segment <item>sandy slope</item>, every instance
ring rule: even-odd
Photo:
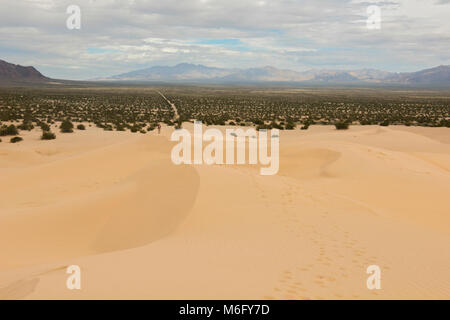
[[[75,134],[59,135],[56,141],[38,141],[38,132],[24,133],[25,141],[16,145],[0,142],[0,299],[83,298],[184,298],[306,299],[379,298],[450,298],[450,202],[448,198],[450,186],[450,146],[445,139],[450,133],[447,128],[353,127],[347,132],[338,132],[329,127],[313,127],[306,131],[281,132],[281,168],[277,176],[260,176],[256,167],[246,166],[174,166],[169,159],[172,143],[168,141],[169,129],[164,128],[162,136],[98,131],[95,127]],[[372,292],[366,288],[366,268],[373,263],[382,268],[382,290]],[[82,270],[82,291],[71,291],[66,288],[66,266],[78,264]]]

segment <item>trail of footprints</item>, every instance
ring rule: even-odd
[[[320,211],[321,215],[308,216],[308,212],[299,213],[295,201],[300,199],[309,205],[320,209],[320,203],[326,199],[316,199],[309,193],[297,185],[286,183],[285,192],[281,195],[282,213],[282,222],[287,231],[300,241],[306,241],[309,247],[313,247],[313,256],[306,256],[303,264],[285,270],[280,274],[279,279],[271,294],[263,297],[265,299],[326,299],[360,298],[360,289],[366,290],[363,283],[354,280],[364,275],[367,267],[372,264],[377,264],[378,260],[376,256],[370,255],[365,247],[358,245],[357,239],[351,237],[350,233],[342,229],[340,225],[334,220],[326,210],[313,210]],[[370,295],[378,295],[380,292],[370,291]],[[306,217],[309,222],[301,221],[302,215]],[[389,269],[388,265],[383,267],[385,271]],[[260,192],[264,192],[263,188],[259,187]],[[301,255],[302,251],[297,253]]]

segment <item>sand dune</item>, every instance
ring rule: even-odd
[[[199,180],[195,169],[191,167],[173,166],[169,158],[170,148],[167,139],[160,137],[151,137],[126,144],[120,143],[76,156],[21,170],[10,175],[5,175],[3,181],[8,188],[2,193],[2,211],[0,229],[0,250],[8,254],[8,259],[2,259],[0,267],[13,267],[19,265],[46,261],[57,258],[91,254],[128,248],[149,243],[171,231],[192,207],[198,188]],[[149,145],[153,151],[149,155]]]
[[[337,299],[450,298],[450,203],[447,199],[450,185],[450,146],[434,128],[372,127],[354,127],[343,133],[328,127],[312,127],[307,131],[287,131],[280,134],[280,170],[277,176],[260,176],[258,168],[250,166],[174,166],[170,160],[170,129],[164,128],[162,136],[104,132],[90,127],[86,132],[59,136],[56,141],[40,142],[36,132],[27,133],[24,143],[14,145],[0,142],[0,172],[3,180],[0,189],[0,299],[85,298],[215,299]],[[366,287],[366,268],[374,263],[382,268],[382,290],[369,291]],[[67,290],[65,268],[74,263],[82,268],[82,290]]]

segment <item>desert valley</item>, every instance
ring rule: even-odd
[[[450,135],[444,121],[449,119],[448,93],[441,91],[386,91],[381,98],[377,91],[346,89],[319,91],[308,89],[292,91],[245,89],[241,97],[231,97],[226,89],[212,95],[209,88],[179,89],[171,87],[111,89],[3,89],[1,113],[3,129],[14,125],[23,141],[12,143],[4,130],[0,150],[0,299],[448,299],[450,295],[450,203],[447,198],[450,185]],[[217,129],[225,135],[225,130],[234,128],[268,130],[279,128],[279,170],[276,175],[262,176],[258,165],[175,165],[171,159],[172,133],[181,128],[193,133],[193,118],[204,120],[204,129]],[[391,109],[399,95],[403,97],[403,117],[384,118],[383,107],[362,117],[360,110],[374,110],[370,105],[386,98]],[[67,267],[80,266],[82,277],[80,290],[67,290]],[[367,267],[377,265],[381,271],[381,290],[369,290],[367,286]],[[305,119],[293,113],[287,120],[283,110],[290,110],[296,98],[312,105]],[[345,107],[332,107],[318,100],[331,95],[336,103]],[[222,117],[211,116],[219,109],[198,106],[222,103]],[[74,128],[64,133],[60,123],[70,117]],[[125,110],[119,119],[116,112],[101,112],[101,105],[109,105],[109,110]],[[236,100],[252,104],[252,111],[236,106]],[[43,132],[53,132],[57,139],[43,140]],[[333,120],[348,124],[343,130],[337,130]],[[158,90],[177,107],[176,115],[170,103],[160,97]],[[263,122],[251,123],[256,111]],[[224,124],[208,123],[211,118]],[[355,104],[357,98],[367,105]],[[157,124],[163,124],[158,134]]]

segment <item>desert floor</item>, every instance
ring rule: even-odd
[[[93,127],[70,134],[57,133],[57,140],[40,142],[38,130],[23,133],[24,141],[13,145],[4,136],[0,147],[0,299],[93,299],[395,299],[450,299],[450,128],[353,126],[347,131],[340,132],[331,127],[312,126],[308,131],[285,131],[280,134],[280,171],[276,176],[260,176],[258,166],[175,166],[170,160],[170,150],[175,143],[168,141],[172,129],[164,128],[161,135],[103,131]],[[80,265],[82,290],[67,290],[68,265]],[[381,269],[381,290],[368,290],[366,268],[377,264]]]

